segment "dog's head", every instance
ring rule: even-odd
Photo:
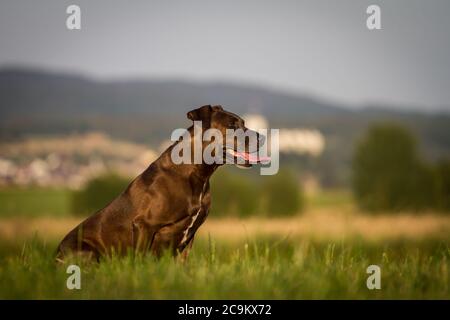
[[[201,121],[203,131],[210,129],[216,129],[222,136],[220,148],[224,162],[227,158],[231,162],[239,166],[250,167],[255,163],[268,162],[271,160],[267,157],[259,157],[258,152],[260,148],[265,142],[265,137],[257,132],[247,128],[243,119],[235,114],[225,110],[219,105],[216,106],[206,105],[193,110],[187,113],[187,117],[193,121]],[[214,143],[215,141],[209,142]]]

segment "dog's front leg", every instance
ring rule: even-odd
[[[134,219],[132,223],[132,240],[133,248],[135,253],[140,253],[145,254],[151,247],[156,234],[158,230],[158,228],[154,226],[148,225],[143,219],[139,218]]]
[[[194,237],[193,235],[189,241],[189,243],[185,246],[184,250],[179,253],[178,256],[180,259],[182,263],[186,263],[188,258],[189,253],[193,245]]]

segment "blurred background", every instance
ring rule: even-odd
[[[117,195],[167,147],[172,129],[190,126],[185,113],[204,104],[218,104],[244,117],[251,128],[267,127],[280,129],[280,172],[274,176],[259,176],[259,170],[243,170],[232,167],[221,168],[213,177],[211,218],[201,230],[226,237],[231,231],[243,236],[252,232],[308,234],[319,237],[336,238],[352,235],[374,238],[436,236],[447,239],[450,228],[450,98],[450,78],[449,3],[445,1],[375,1],[381,8],[382,30],[369,31],[366,26],[366,9],[373,1],[189,1],[135,1],[131,4],[119,1],[75,1],[81,7],[81,30],[68,30],[66,9],[73,1],[31,1],[17,0],[0,3],[0,236],[14,240],[36,232],[45,237],[59,238],[85,216],[101,208]]]

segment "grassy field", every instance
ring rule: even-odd
[[[26,213],[42,203],[35,199],[33,205],[15,202],[20,214],[14,216],[12,209],[0,210],[0,299],[88,299],[92,298],[159,299],[171,298],[204,299],[236,298],[241,299],[407,299],[450,299],[450,216],[433,213],[383,213],[373,216],[358,211],[352,204],[348,194],[339,193],[332,195],[323,195],[309,202],[305,213],[297,216],[282,218],[214,219],[213,214],[200,229],[188,260],[184,262],[167,256],[157,261],[151,257],[139,258],[127,257],[123,259],[111,258],[99,264],[81,265],[81,290],[69,290],[66,286],[67,275],[65,266],[57,266],[52,258],[58,242],[64,234],[79,222],[81,218],[70,216],[66,210],[56,213],[65,200],[52,201],[50,196],[44,198],[48,209],[39,215]],[[369,290],[366,285],[368,265],[381,266],[381,290]],[[27,196],[16,194],[16,198],[26,202]],[[30,194],[31,199],[40,198],[35,194]]]
[[[70,192],[64,189],[48,188],[4,188],[0,190],[0,217],[29,217],[52,216],[66,216],[70,214]]]
[[[350,299],[399,299],[449,299],[449,270],[450,249],[444,241],[434,241],[406,242],[402,241],[380,244],[366,243],[361,241],[343,242],[319,242],[257,238],[247,242],[233,244],[203,239],[197,242],[187,262],[167,257],[157,261],[152,258],[141,258],[109,259],[98,265],[82,265],[81,289],[71,291],[66,288],[67,275],[63,266],[55,266],[51,257],[55,246],[35,239],[28,242],[21,247],[3,245],[1,249],[0,286],[0,298],[5,299],[81,299],[99,298],[152,299],[216,299],[220,298],[229,299]],[[366,268],[373,263],[381,267],[381,290],[368,290],[366,286]]]

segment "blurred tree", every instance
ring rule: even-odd
[[[412,135],[404,128],[393,124],[379,124],[371,127],[356,148],[353,161],[353,190],[358,204],[363,208],[369,210],[387,210],[420,209],[431,205],[433,194],[433,181],[431,170],[424,165],[420,159],[417,150],[416,142]]]
[[[237,216],[244,217],[252,215],[284,216],[298,213],[303,208],[303,199],[299,182],[291,172],[286,170],[281,170],[278,174],[271,176],[258,176],[254,174],[248,174],[248,171],[236,171],[231,168],[222,168],[215,173],[211,179],[211,184],[212,202],[211,211],[214,216]]]
[[[229,168],[221,168],[211,177],[211,196],[212,198],[211,211],[214,216],[247,216],[255,214],[259,207],[258,186],[253,180],[246,176],[233,173]]]
[[[116,197],[125,190],[130,181],[127,179],[112,173],[109,173],[93,179],[81,190],[73,192],[71,204],[72,208],[71,210],[74,214],[81,215],[90,214],[104,207],[112,201]]]
[[[262,179],[264,180],[263,187],[263,194],[265,202],[265,208],[268,215],[277,216],[282,216],[293,215],[299,212],[303,207],[303,198],[300,185],[294,175],[286,169],[281,169],[276,175],[270,176],[263,176]]]
[[[440,210],[446,211],[450,211],[450,160],[442,160],[436,165],[434,169],[435,189],[435,200],[436,208]]]

